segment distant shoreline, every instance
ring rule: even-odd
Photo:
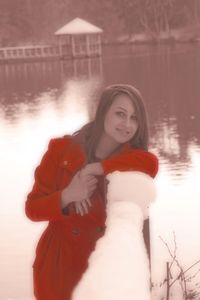
[[[184,43],[196,43],[200,42],[200,25],[198,26],[193,26],[177,29],[170,30],[168,33],[164,32],[162,32],[158,35],[151,35],[144,32],[138,33],[131,36],[125,35],[119,37],[112,41],[107,40],[107,41],[103,40],[102,44],[106,45],[113,44],[137,44],[163,44]]]
[[[117,45],[155,45],[164,44],[168,45],[172,44],[191,43],[195,43],[195,44],[200,42],[200,25],[196,26],[189,26],[182,28],[176,29],[172,29],[167,32],[160,32],[158,36],[154,33],[147,33],[143,32],[132,34],[133,35],[124,34],[120,36],[116,36],[115,38],[105,37],[107,36],[102,36],[102,46]],[[37,46],[41,46],[45,45],[52,46],[56,44],[54,40],[49,39],[41,41],[40,40],[32,42],[31,40],[23,43],[23,41],[16,44],[0,45],[0,48],[15,47]]]

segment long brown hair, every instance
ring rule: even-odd
[[[95,152],[98,145],[99,140],[103,132],[104,128],[104,122],[105,116],[108,110],[112,104],[116,96],[120,94],[124,94],[128,95],[133,104],[135,109],[138,122],[138,128],[135,135],[129,142],[130,146],[133,148],[138,148],[148,150],[148,128],[147,115],[143,99],[140,92],[136,88],[131,85],[125,84],[115,84],[105,88],[101,95],[94,120],[88,123],[84,126],[78,131],[73,134],[74,138],[81,143],[84,147],[86,151],[88,159],[88,162],[91,162],[95,156]]]

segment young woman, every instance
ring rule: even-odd
[[[146,112],[141,95],[137,89],[130,85],[119,84],[107,87],[102,93],[94,121],[90,122],[73,135],[51,140],[47,150],[35,172],[35,180],[32,191],[28,195],[26,203],[26,214],[32,221],[49,221],[48,225],[41,237],[36,250],[36,257],[33,265],[34,281],[34,293],[37,300],[70,300],[72,291],[86,269],[88,258],[94,248],[96,242],[104,233],[106,215],[105,211],[106,201],[106,186],[105,175],[116,170],[123,171],[131,170],[142,171],[155,178],[158,168],[158,160],[152,153],[148,152],[148,133]]]

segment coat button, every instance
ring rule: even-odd
[[[77,235],[81,232],[80,231],[78,228],[73,228],[72,230],[72,234]]]
[[[63,162],[64,167],[65,166],[68,165],[68,161],[66,160],[64,161]]]
[[[104,227],[102,226],[98,226],[96,229],[96,230],[98,233],[102,233],[104,231]]]

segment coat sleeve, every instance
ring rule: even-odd
[[[56,139],[52,139],[49,143],[48,148],[35,172],[35,181],[32,190],[28,195],[25,205],[25,212],[28,218],[34,221],[46,221],[57,220],[65,218],[65,216],[62,212],[61,205],[61,191],[56,189],[56,176],[58,169],[58,162],[57,164],[58,157],[56,143]]]
[[[106,175],[117,170],[120,171],[140,171],[145,173],[149,175],[154,178],[156,175],[158,171],[158,160],[156,156],[150,152],[139,149],[129,149],[131,150],[124,151],[109,158],[101,161],[102,166],[104,171],[105,176]]]

